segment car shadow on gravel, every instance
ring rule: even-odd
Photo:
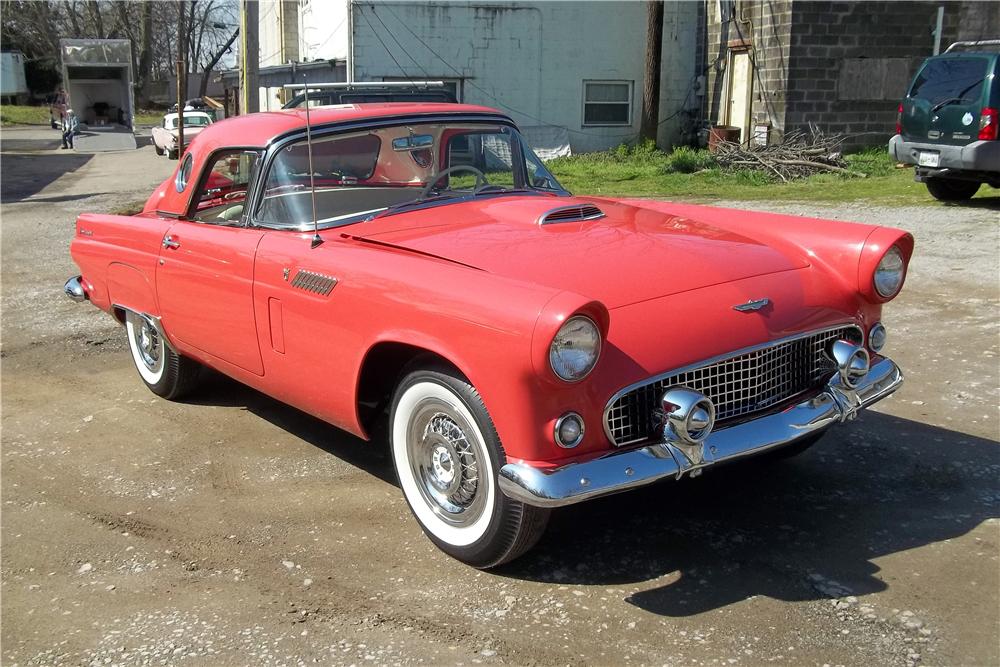
[[[945,202],[940,202],[945,206],[961,208],[972,208],[985,209],[1000,210],[1000,196],[990,196],[988,197],[979,197],[963,201]]]
[[[12,203],[21,201],[39,192],[56,180],[67,173],[75,171],[92,159],[93,155],[79,154],[68,150],[55,153],[16,154],[4,153],[0,162],[0,179],[2,183],[0,190],[0,203]]]
[[[873,593],[887,588],[873,559],[957,537],[1000,515],[1000,495],[995,484],[1000,474],[1000,447],[996,442],[870,411],[857,421],[834,431],[801,456],[783,461],[751,461],[707,471],[700,478],[665,483],[555,511],[545,537],[534,551],[495,572],[507,577],[561,584],[616,586],[645,589],[627,596],[626,601],[649,612],[674,617],[701,613],[760,595],[791,602]]]
[[[365,471],[384,482],[398,487],[392,463],[384,443],[385,436],[380,434],[373,435],[373,441],[367,442],[312,416],[209,369],[205,369],[203,378],[196,392],[180,401],[187,404],[242,408],[295,436],[357,468]]]

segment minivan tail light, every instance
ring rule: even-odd
[[[1000,125],[1000,118],[998,118],[998,111],[996,108],[986,107],[981,110],[980,116],[978,140],[997,140],[998,136],[998,125]]]
[[[895,129],[897,135],[902,135],[902,119],[904,108],[902,102],[898,106],[897,110],[896,125]]]

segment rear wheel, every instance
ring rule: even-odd
[[[152,392],[164,398],[171,399],[179,398],[190,391],[196,384],[200,374],[200,365],[196,362],[173,352],[166,344],[157,328],[150,319],[142,315],[129,311],[126,314],[126,329],[131,354],[138,373],[145,384]]]
[[[955,201],[968,200],[979,190],[981,183],[974,181],[938,177],[926,179],[926,185],[929,192],[935,199],[942,201]]]
[[[415,371],[405,376],[395,393],[390,419],[390,440],[394,465],[406,501],[425,533],[442,551],[476,568],[490,568],[512,560],[532,548],[544,531],[550,511],[509,499],[498,489],[498,474],[506,456],[493,424],[478,393],[467,380],[449,369],[435,368]]]
[[[154,149],[156,154],[160,156],[164,155],[164,149],[162,148],[154,142]]]

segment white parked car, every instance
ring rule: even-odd
[[[155,150],[158,155],[166,155],[171,159],[177,159],[179,154],[178,145],[178,113],[169,113],[164,116],[161,125],[152,129],[152,136]],[[195,111],[185,111],[183,115],[184,125],[184,139],[186,144],[203,129],[213,122],[212,116],[208,113]]]

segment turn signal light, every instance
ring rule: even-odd
[[[997,140],[998,136],[998,125],[1000,125],[1000,118],[998,118],[998,109],[990,107],[986,107],[981,110],[980,116],[978,140]]]

